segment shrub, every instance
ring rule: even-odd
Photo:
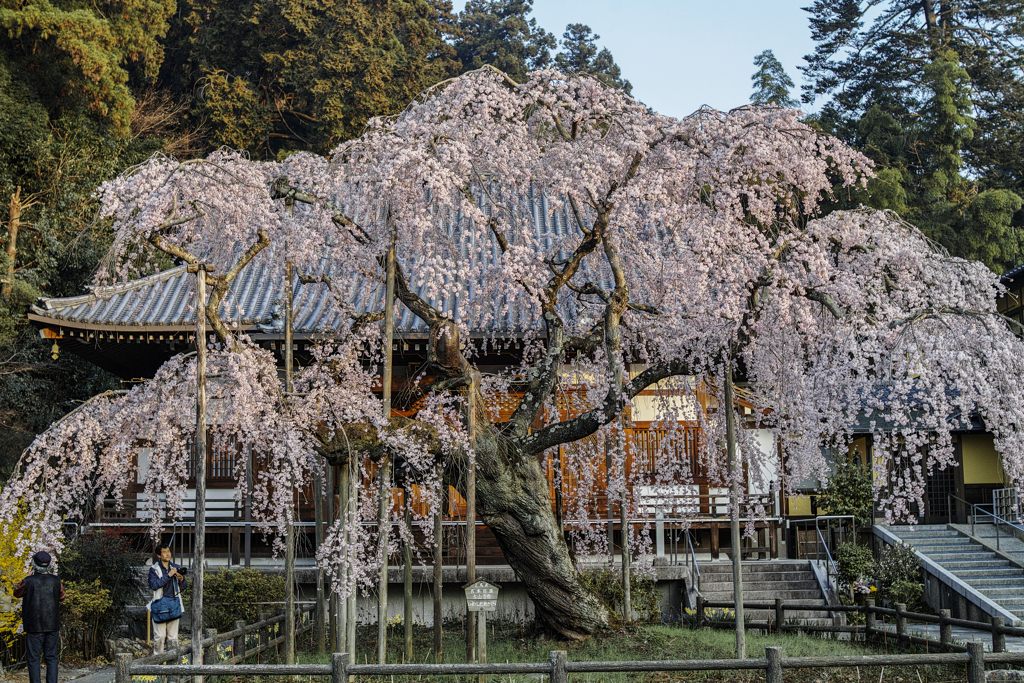
[[[145,601],[143,595],[144,577],[140,576],[137,568],[144,563],[144,555],[136,550],[128,536],[117,530],[95,530],[78,536],[61,555],[59,563],[59,575],[66,587],[75,584],[76,590],[81,591],[83,615],[87,613],[84,602],[93,600],[84,594],[88,591],[94,591],[97,586],[108,593],[109,605],[91,618],[96,620],[91,626],[103,638],[86,638],[84,633],[81,641],[86,649],[80,653],[88,659],[102,653],[104,638],[113,637],[119,628],[128,622],[128,608]]]
[[[884,547],[873,569],[877,583],[881,599],[894,603],[905,603],[909,606],[913,605],[923,593],[920,564],[915,552],[909,544],[897,543],[897,545]]]
[[[72,652],[76,652],[89,659],[102,654],[105,645],[104,632],[100,630],[107,613],[112,607],[111,591],[103,587],[101,580],[97,578],[90,583],[71,581],[64,581],[66,596],[61,605],[61,634],[64,641]]]
[[[851,543],[843,543],[836,548],[835,557],[839,578],[844,584],[849,585],[868,576],[871,572],[874,564],[870,548]]]
[[[235,620],[243,620],[249,623],[257,620],[261,611],[276,610],[264,603],[284,601],[285,592],[285,581],[282,575],[264,573],[254,569],[239,569],[205,573],[203,582],[204,622],[207,627],[214,628],[221,632],[233,630]],[[189,586],[183,597],[187,606],[191,589],[191,580]]]
[[[870,470],[862,466],[859,453],[855,451],[849,461],[840,461],[833,464],[833,470],[826,484],[818,494],[819,505],[833,515],[854,515],[856,527],[862,528],[871,526],[872,504],[873,500],[872,481]]]
[[[622,609],[623,595],[621,569],[594,568],[581,571],[582,582],[585,587],[599,596],[606,605],[614,610]],[[657,590],[653,579],[631,572],[630,581],[632,610],[641,621],[650,621],[661,617],[661,595]]]

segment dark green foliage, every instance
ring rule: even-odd
[[[861,463],[860,456],[855,452],[851,459],[833,462],[832,471],[826,484],[818,494],[819,505],[833,515],[854,515],[856,525],[861,528],[868,527],[872,524],[871,515],[873,496],[871,474]]]
[[[799,106],[798,101],[791,97],[790,91],[795,85],[771,50],[765,50],[754,58],[754,65],[759,68],[751,77],[753,84],[753,92],[750,102],[757,104],[774,104],[784,107],[795,108]]]
[[[109,634],[126,621],[128,607],[146,601],[149,587],[144,584],[145,578],[137,569],[145,560],[144,555],[136,550],[128,536],[116,530],[97,530],[79,535],[61,555],[59,565],[59,576],[63,581],[76,583],[83,587],[96,581],[109,592],[110,605],[96,624],[99,632]]]
[[[880,598],[892,604],[902,603],[912,607],[920,598],[923,593],[920,563],[912,547],[907,544],[898,543],[894,546],[884,546],[874,567],[874,573]]]
[[[536,18],[526,19],[532,10],[533,0],[469,0],[458,19],[461,36],[455,46],[457,58],[461,63],[463,72],[478,69],[487,63],[505,72],[515,81],[524,82],[528,71],[549,67],[552,61],[551,52],[556,46],[556,38],[537,24]]]
[[[982,260],[998,273],[1024,259],[1019,227],[1024,223],[1020,197],[1024,195],[1024,17],[1024,2],[1014,0],[956,3],[910,0],[817,0],[808,9],[815,52],[807,57],[805,102],[826,94],[830,99],[816,120],[824,129],[863,149],[890,173],[872,183],[871,196],[852,196],[850,204],[863,203],[896,210],[957,256]]]
[[[284,578],[278,574],[270,574],[251,569],[238,569],[215,572],[207,572],[204,576],[203,586],[204,608],[203,612],[205,625],[221,632],[233,630],[235,620],[243,620],[249,623],[256,621],[262,611],[279,612],[281,605],[267,605],[268,602],[280,602],[284,600],[285,590]],[[182,594],[188,605],[190,588]]]
[[[834,558],[836,562],[840,580],[848,585],[869,576],[873,568],[874,562],[870,548],[852,543],[842,543],[836,549]]]
[[[605,568],[592,568],[581,572],[583,586],[597,595],[611,610],[621,613],[623,602],[623,583],[621,570]],[[643,621],[649,621],[659,618],[661,613],[661,595],[657,590],[653,579],[634,572],[630,574],[631,604],[633,612]]]
[[[615,62],[611,52],[606,48],[597,49],[596,42],[601,37],[593,33],[589,26],[583,24],[575,23],[567,25],[561,42],[562,50],[555,57],[555,66],[565,72],[590,74],[596,77],[603,83],[611,87],[620,88],[628,94],[632,91],[631,83],[621,77],[621,69]]]
[[[172,38],[178,52],[162,71],[161,82],[181,97],[194,97],[192,116],[207,120],[211,131],[209,146],[227,145],[248,150],[265,158],[301,149],[327,154],[336,143],[359,135],[368,117],[397,113],[420,91],[460,71],[452,46],[446,41],[458,32],[449,0],[350,0],[316,5],[293,0],[278,3],[226,0],[203,1],[184,1],[180,20],[175,25]]]

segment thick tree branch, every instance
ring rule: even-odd
[[[525,454],[536,456],[555,446],[583,439],[617,418],[622,408],[621,403],[617,398],[620,394],[618,389],[612,387],[600,405],[574,418],[550,425],[531,433],[518,437],[518,446]],[[690,367],[682,361],[670,361],[652,366],[646,369],[621,389],[621,396],[628,399],[634,397],[649,386],[670,377],[690,374]]]

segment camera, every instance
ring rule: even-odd
[[[186,576],[188,571],[186,567],[178,567],[177,570],[179,574],[183,577]]]

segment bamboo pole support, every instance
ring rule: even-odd
[[[740,468],[737,456],[737,448],[732,367],[732,361],[728,358],[725,372],[725,404],[728,468],[730,479],[730,490],[732,505],[730,524],[733,571],[735,619],[736,653],[737,659],[745,659],[745,637],[742,577],[742,555],[739,518],[740,504],[740,495],[739,486]]]
[[[391,468],[390,457],[385,453],[380,462],[379,467],[378,535],[379,539],[378,552],[381,562],[378,584],[378,629],[377,658],[379,664],[386,664],[388,605],[388,553],[390,524],[391,490],[390,484]],[[385,421],[390,422],[393,366],[393,356],[392,343],[394,331],[395,244],[393,239],[387,252],[386,267],[386,291],[384,315],[384,328],[385,360],[382,391],[383,401],[383,412]]]

